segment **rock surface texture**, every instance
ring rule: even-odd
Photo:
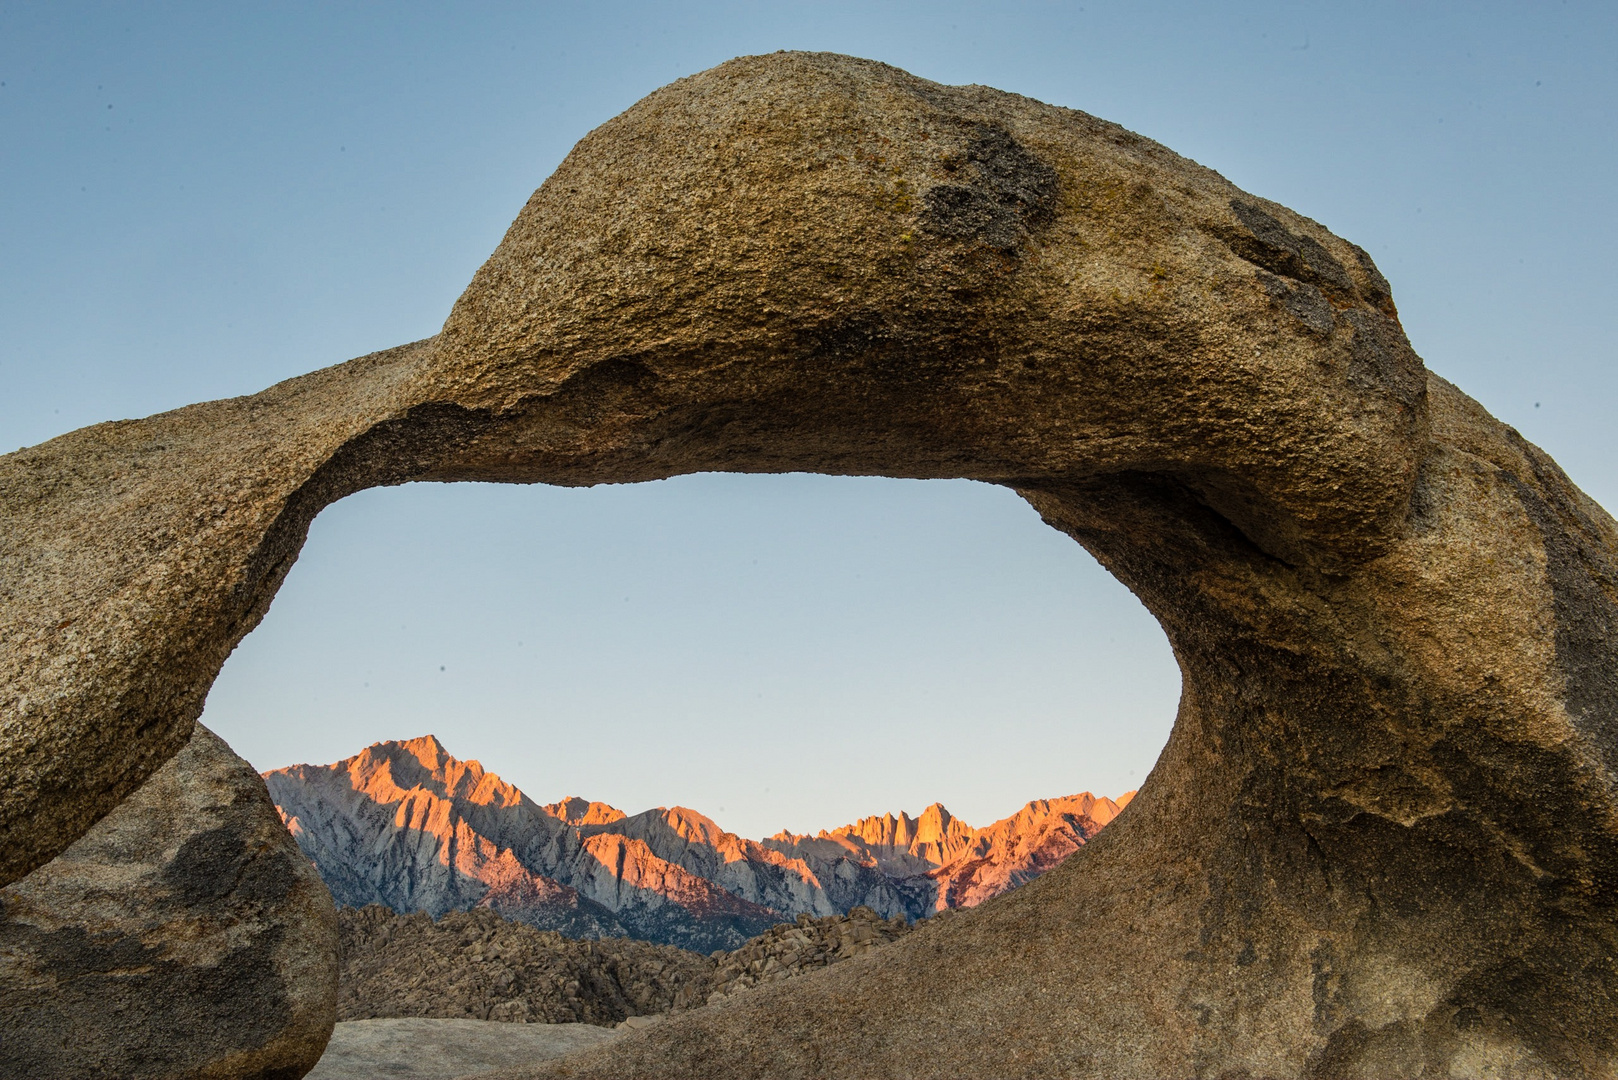
[[[733,948],[787,918],[845,913],[863,904],[888,917],[918,918],[942,909],[972,905],[1042,874],[1083,845],[1120,811],[1120,803],[1086,794],[1031,802],[1014,816],[975,830],[935,803],[915,819],[887,814],[813,836],[781,833],[760,843],[731,834],[703,815],[682,807],[656,809],[633,815],[576,797],[543,807],[475,761],[459,761],[431,735],[402,742],[382,742],[330,766],[299,765],[264,773],[264,779],[289,828],[340,904],[358,908],[377,903],[399,912],[443,913],[480,906],[529,925],[578,938],[630,936],[703,952]]]
[[[132,795],[57,858],[0,892],[0,1076],[30,1080],[258,1078],[272,1080],[303,1075],[320,1057],[332,1029],[337,982],[336,915],[330,896],[287,835],[254,770],[199,724],[188,744]]]
[[[613,1030],[583,1024],[513,1025],[461,1019],[376,1019],[338,1023],[326,1053],[307,1080],[443,1080],[484,1075],[501,1068],[560,1058],[616,1038]]]
[[[711,957],[670,946],[625,939],[583,942],[507,920],[488,910],[449,913],[436,922],[424,913],[397,915],[376,904],[361,909],[341,908],[342,971],[338,999],[339,1021],[396,1017],[449,1018],[543,1024],[582,1023],[610,1027],[627,1018],[669,1012],[679,1000],[706,1001],[716,964]]]
[[[1618,527],[1540,451],[1424,367],[1402,333],[1387,283],[1360,248],[1115,124],[990,89],[941,87],[879,64],[820,54],[742,58],[660,90],[588,135],[531,199],[434,338],[294,379],[257,395],[84,429],[0,459],[0,830],[0,881],[22,876],[61,852],[184,745],[219,665],[264,612],[319,508],[361,487],[410,481],[629,482],[703,470],[963,477],[1012,486],[1133,590],[1162,623],[1184,675],[1175,732],[1129,811],[1049,875],[859,959],[670,1018],[569,1061],[573,1077],[1018,1076],[1611,1076],[1618,1067],[1618,599]]]
[[[802,914],[795,923],[777,925],[737,949],[708,956],[678,948],[622,939],[580,941],[504,919],[487,909],[452,913],[436,921],[421,913],[399,915],[375,905],[340,909],[342,967],[338,995],[338,1021],[399,1017],[468,1019],[533,1024],[581,1023],[611,1027],[631,1018],[645,1018],[693,1008],[857,957],[910,932],[903,919],[884,920],[868,908],[818,919]]]
[[[714,954],[715,968],[708,982],[676,996],[675,1008],[688,1008],[716,1002],[767,983],[778,982],[859,957],[910,932],[911,926],[903,918],[883,919],[868,907],[855,907],[848,915],[817,918],[802,913],[794,923],[778,925],[734,951]]]

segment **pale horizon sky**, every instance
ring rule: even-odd
[[[1118,121],[1365,246],[1391,281],[1409,339],[1428,364],[1550,453],[1603,506],[1618,507],[1612,177],[1618,173],[1618,5],[1596,3],[1185,3],[683,4],[4,4],[0,23],[0,448],[27,446],[84,425],[259,390],[281,379],[433,333],[525,200],[580,136],[661,85],[739,54],[818,48],[880,59],[939,82],[988,84]],[[545,803],[573,793],[636,810],[683,803],[748,836],[812,830],[938,801],[980,826],[1038,797],[1137,787],[1168,735],[1179,675],[1156,623],[1125,590],[1009,492],[979,484],[797,476],[701,476],[597,490],[422,484],[359,494],[325,511],[268,617],[226,664],[203,719],[259,768],[337,761],[378,740],[432,733]]]

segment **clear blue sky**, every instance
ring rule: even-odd
[[[82,425],[256,390],[294,374],[433,333],[525,199],[582,134],[663,83],[742,53],[821,48],[881,59],[943,83],[984,83],[1091,112],[1146,134],[1366,246],[1392,281],[1409,337],[1428,363],[1551,452],[1598,501],[1618,507],[1613,179],[1618,170],[1618,6],[1610,3],[384,4],[7,4],[0,22],[0,447],[28,445]],[[634,809],[684,802],[747,834],[818,827],[938,800],[979,824],[1033,797],[1137,785],[1167,735],[1179,678],[1160,631],[1128,594],[1008,493],[976,485],[798,477],[703,477],[595,491],[419,485],[362,494],[326,511],[269,617],[227,664],[204,718],[260,767],[338,759],[377,739],[433,732],[544,800],[575,792]]]

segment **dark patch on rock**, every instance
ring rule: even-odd
[[[1361,290],[1366,299],[1386,316],[1397,320],[1397,311],[1393,303],[1391,286],[1374,262],[1371,256],[1360,246],[1350,243],[1349,246],[1354,253],[1365,280]]]
[[[963,240],[978,240],[992,247],[1003,250],[1015,248],[1021,234],[1020,223],[1015,212],[1003,206],[988,193],[961,185],[937,185],[924,194],[925,209],[922,220],[925,228],[940,235]]]
[[[1282,307],[1313,331],[1320,334],[1330,334],[1335,325],[1335,309],[1318,288],[1306,283],[1294,283],[1282,278],[1260,271],[1260,278],[1266,292],[1280,303]]]
[[[845,360],[868,357],[873,353],[890,348],[892,343],[892,328],[886,319],[875,313],[848,312],[805,334],[808,356],[813,359]]]
[[[175,899],[186,907],[203,907],[227,899],[236,889],[236,882],[248,861],[248,847],[230,826],[221,826],[187,839],[162,872],[163,883],[175,891]]]
[[[78,926],[63,927],[43,933],[25,923],[8,920],[0,925],[0,945],[10,950],[29,951],[37,956],[39,965],[60,978],[76,980],[87,975],[140,970],[160,962],[161,950],[132,936],[107,932],[92,934]]]
[[[1356,293],[1354,283],[1347,271],[1321,244],[1309,237],[1291,232],[1274,217],[1256,206],[1238,199],[1232,199],[1229,206],[1249,232],[1232,237],[1232,248],[1243,258],[1275,273],[1302,281],[1328,286],[1350,294]]]
[[[265,858],[263,852],[250,852],[238,824],[233,822],[189,838],[182,844],[173,860],[162,871],[162,881],[171,888],[179,904],[191,908],[202,908],[223,902],[242,901],[272,903],[284,898],[294,879],[289,868],[273,857]]]
[[[1401,328],[1391,319],[1363,308],[1352,308],[1341,314],[1353,329],[1349,360],[1349,383],[1357,388],[1388,393],[1404,407],[1414,409],[1423,399],[1426,392],[1426,373],[1420,359],[1411,348]]]
[[[956,174],[962,182],[935,185],[924,193],[921,223],[930,232],[953,239],[976,241],[1000,251],[1014,251],[1029,230],[1051,216],[1058,193],[1058,176],[1055,170],[1018,142],[1002,127],[981,124],[960,159],[946,159],[946,170]]]
[[[1569,529],[1567,507],[1561,514],[1529,485],[1510,473],[1502,473],[1541,535],[1545,553],[1547,578],[1551,587],[1556,624],[1555,641],[1556,657],[1565,679],[1563,699],[1571,721],[1599,749],[1609,772],[1618,776],[1618,604],[1600,584],[1601,576],[1612,582],[1614,569],[1608,559],[1576,542],[1583,530]]]

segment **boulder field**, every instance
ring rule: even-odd
[[[861,956],[911,931],[904,919],[884,920],[868,907],[817,919],[801,913],[795,922],[779,924],[735,949],[706,955],[671,946],[624,938],[578,940],[508,920],[487,909],[448,913],[436,921],[423,913],[396,914],[380,905],[338,910],[343,968],[338,984],[338,1022],[395,1018],[443,1018],[548,1025],[582,1023],[612,1028],[634,1017],[644,1020],[675,1010],[697,1008],[765,984],[792,978]]]
[[[744,57],[661,89],[586,136],[530,200],[433,338],[363,357],[244,397],[80,430],[0,458],[0,884],[55,858],[186,745],[219,665],[263,615],[321,507],[370,485],[463,480],[589,485],[712,470],[968,478],[1012,487],[1132,589],[1161,622],[1183,671],[1180,713],[1161,759],[1127,811],[1061,866],[1030,884],[848,962],[673,1016],[567,1061],[571,1077],[1611,1076],[1618,1068],[1618,526],[1540,451],[1421,364],[1402,331],[1388,284],[1362,249],[1115,124],[984,87],[942,87],[877,63],[820,53]]]

